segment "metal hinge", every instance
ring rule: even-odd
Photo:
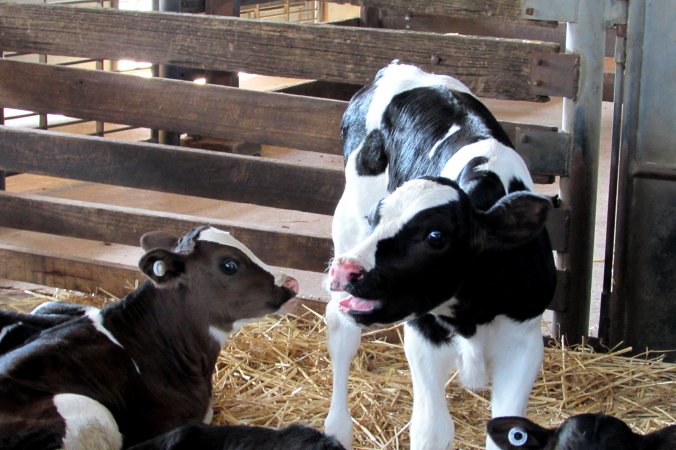
[[[578,17],[578,5],[580,0],[521,0],[521,15],[522,19],[545,21],[570,22],[576,22]],[[605,0],[605,15],[606,26],[610,27],[627,23],[628,0]]]

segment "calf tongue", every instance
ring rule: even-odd
[[[363,312],[368,312],[373,310],[380,306],[380,301],[374,300],[369,300],[356,297],[350,296],[343,300],[338,304],[345,310],[349,310]]]

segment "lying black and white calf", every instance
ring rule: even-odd
[[[344,450],[343,446],[334,438],[325,435],[321,432],[312,428],[298,424],[294,424],[281,429],[273,429],[261,427],[240,425],[224,426],[197,425],[184,426],[164,435],[133,447],[129,450]]]
[[[411,449],[443,450],[452,447],[455,428],[445,400],[445,386],[451,370],[458,367],[461,382],[473,389],[483,388],[492,381],[492,415],[525,415],[528,396],[542,361],[543,343],[540,328],[541,315],[552,298],[555,286],[555,269],[551,246],[544,225],[551,201],[532,192],[533,183],[527,167],[492,114],[462,83],[451,77],[428,74],[415,67],[394,63],[379,71],[374,81],[354,95],[343,117],[342,134],[346,179],[345,190],[334,214],[333,233],[335,252],[327,281],[332,297],[327,309],[328,345],[333,368],[333,396],[325,428],[348,448],[352,442],[352,424],[346,398],[350,363],[357,351],[363,326],[405,321],[405,350],[412,376],[414,397],[411,427]],[[487,437],[487,448],[496,447]]]
[[[622,420],[603,414],[580,414],[569,418],[556,429],[546,429],[522,417],[502,417],[493,419],[487,423],[487,431],[501,450],[531,449],[536,450],[671,450],[676,449],[676,424],[646,435],[635,434]]]
[[[51,304],[32,315],[14,315],[14,327],[1,320],[5,338],[22,326],[29,333],[14,341],[0,358],[0,449],[117,449],[141,442],[186,424],[202,422],[210,414],[211,378],[216,359],[227,337],[244,323],[277,311],[298,293],[297,280],[282,274],[276,275],[247,248],[227,233],[213,228],[199,227],[179,240],[165,233],[148,233],[140,240],[145,252],[138,265],[150,280],[120,301],[100,310],[96,308]]]

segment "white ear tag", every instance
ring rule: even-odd
[[[508,440],[511,445],[518,447],[524,445],[528,439],[528,435],[526,431],[519,427],[514,427],[509,430],[508,436]]]
[[[156,276],[161,277],[165,275],[166,273],[166,266],[164,262],[160,260],[158,260],[154,262],[153,267],[153,272]]]

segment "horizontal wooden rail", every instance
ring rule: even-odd
[[[406,12],[419,16],[435,16],[468,18],[479,17],[491,17],[507,21],[521,21],[520,12],[521,0],[330,0],[334,3],[348,3],[354,5]]]
[[[395,59],[418,65],[429,71],[452,75],[463,81],[478,95],[497,98],[529,100],[541,100],[543,93],[534,94],[532,88],[537,81],[541,90],[557,80],[531,80],[532,69],[538,56],[545,55],[558,61],[556,66],[568,67],[563,73],[577,79],[577,56],[559,53],[559,44],[536,41],[348,27],[278,23],[217,16],[127,11],[67,7],[60,5],[0,4],[0,48],[11,51],[111,59],[131,59],[203,69],[236,71],[358,84],[364,84],[372,79],[379,69]]]
[[[5,60],[0,60],[0,105],[44,113],[59,113],[72,117],[182,132],[211,137],[223,137],[235,140],[340,154],[340,121],[347,104],[343,102],[275,93],[262,93],[214,85],[197,85],[189,82],[160,79],[149,79],[130,75]]]
[[[344,187],[344,176],[342,170],[306,167],[274,160],[153,144],[134,143],[100,138],[34,130],[23,130],[0,127],[0,170],[8,170],[69,178],[79,180],[224,200],[265,205],[273,207],[331,215]]]
[[[133,266],[66,255],[28,250],[0,243],[0,278],[13,280],[89,293],[95,293],[100,289],[118,297],[124,296],[131,291],[136,282],[145,279],[144,275],[138,269]]]
[[[184,132],[200,135],[289,147],[340,155],[340,121],[347,105],[344,101],[331,100],[274,93],[262,93],[212,85],[203,86],[180,81],[142,78],[128,75],[4,60],[0,60],[0,105],[46,113],[58,113],[74,117]],[[533,133],[545,138],[547,134],[562,137],[553,127],[505,122],[500,123],[527,160],[533,174],[567,176],[567,140],[548,139],[542,148],[532,145],[538,140],[523,141],[522,136]]]
[[[163,230],[178,236],[182,235],[194,226],[206,224],[228,231],[244,243],[265,262],[271,265],[323,273],[332,254],[332,240],[326,236],[294,233],[273,226],[247,225],[226,220],[116,206],[82,201],[0,192],[0,221],[0,226],[45,233],[127,245],[137,246],[140,238],[146,231]]]
[[[39,251],[29,250],[5,244],[0,244],[0,278],[9,279],[89,293],[96,292],[101,289],[106,292],[121,298],[131,291],[136,282],[145,280],[145,276],[134,266],[61,254]],[[556,311],[561,311],[565,309],[563,301],[568,282],[567,272],[558,271],[557,290],[549,308]],[[301,293],[301,301],[306,301],[314,309],[323,310],[323,306],[328,299],[303,299]]]

